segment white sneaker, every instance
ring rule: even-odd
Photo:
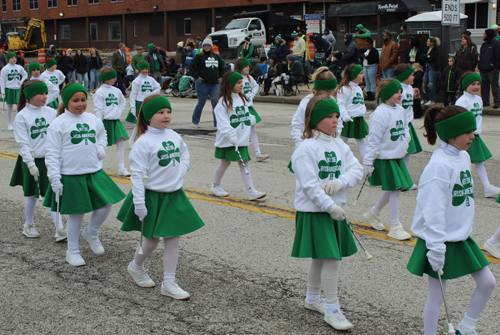
[[[435,102],[430,100],[428,101],[423,105],[428,106],[435,104]]]
[[[65,230],[64,229],[60,229],[55,235],[56,241],[57,242],[63,241],[67,239],[67,234]]]
[[[134,141],[129,139],[128,142],[127,140],[130,149],[132,149],[134,142]]]
[[[497,197],[500,193],[500,188],[496,187],[492,185],[491,184],[488,188],[484,189],[484,195],[486,198],[493,197]]]
[[[326,312],[326,304],[324,299],[320,298],[311,303],[308,302],[306,298],[305,301],[305,305],[304,303],[305,308],[315,311],[316,311],[324,315]]]
[[[413,186],[409,189],[412,190],[417,190],[418,188],[419,187],[415,184],[413,184]]]
[[[147,273],[147,270],[145,269],[141,271],[134,271],[131,266],[132,262],[128,264],[127,270],[134,280],[138,286],[146,288],[154,287],[155,285],[154,281],[152,281],[152,280]]]
[[[258,156],[257,154],[256,157],[257,162],[258,162],[268,159],[270,157],[269,154],[266,154],[261,152]]]
[[[363,218],[367,221],[367,223],[371,224],[374,229],[379,230],[384,230],[385,228],[385,227],[382,222],[378,219],[378,216],[381,214],[375,215],[374,215],[369,212],[363,214]]]
[[[99,239],[97,234],[95,235],[91,235],[87,233],[87,228],[86,228],[82,231],[81,235],[89,244],[93,252],[98,255],[103,254],[105,251]]]
[[[228,192],[222,189],[221,185],[216,186],[212,184],[211,191],[215,196],[220,197],[224,197],[228,196]]]
[[[128,177],[132,175],[131,174],[126,168],[124,169],[119,170],[119,175],[122,176]]]
[[[162,283],[161,292],[162,295],[168,296],[173,298],[177,300],[185,300],[189,298],[190,294],[179,287],[179,286],[175,281],[171,281],[166,284]]]
[[[500,259],[500,243],[494,244],[489,244],[487,240],[483,245],[484,249],[488,251],[493,257]]]
[[[40,237],[40,235],[33,224],[30,224],[26,227],[24,227],[23,232],[24,235],[29,238],[36,238]]]
[[[475,329],[465,330],[462,324],[461,322],[456,330],[459,330],[462,335],[478,335],[478,334]]]
[[[258,191],[259,190],[253,189],[248,194],[248,199],[251,200],[256,200],[262,198],[266,196],[266,193]]]
[[[349,321],[347,321],[345,317],[339,309],[335,309],[332,314],[325,314],[324,317],[324,321],[325,321],[335,329],[338,330],[348,330],[354,327],[353,326]]]
[[[66,254],[66,261],[71,265],[76,267],[86,265],[86,263],[82,257],[81,258],[80,251],[78,250],[68,250]]]
[[[13,127],[10,123],[8,126],[8,130],[11,131],[13,131]]]
[[[404,240],[411,239],[411,235],[405,231],[400,222],[397,225],[391,228],[388,234],[389,237],[399,240]]]
[[[166,89],[165,92],[167,94],[169,94],[173,91],[170,89]]]

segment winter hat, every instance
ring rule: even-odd
[[[150,69],[150,65],[149,62],[145,61],[141,61],[138,65],[137,67],[139,71],[140,71],[145,68]]]
[[[495,35],[495,31],[492,29],[486,29],[485,32],[486,36],[489,41],[493,39]]]
[[[79,92],[83,92],[87,98],[87,91],[84,86],[78,83],[74,83],[67,86],[63,89],[61,96],[64,106],[67,108],[69,100],[75,93]]]
[[[136,50],[142,50],[145,49],[141,46],[138,46],[137,45]]]
[[[275,40],[282,41],[282,38],[280,34],[276,36],[275,39]]]
[[[182,48],[184,46],[184,42],[180,41],[182,42],[178,42],[177,45],[177,46]]]
[[[212,38],[209,36],[208,36],[203,40],[203,44],[201,45],[209,45],[213,47],[213,45]]]
[[[36,69],[40,70],[41,72],[41,67],[40,63],[34,62],[36,63],[31,63],[28,68],[28,74],[31,74],[32,71]]]
[[[450,56],[449,58],[448,56],[448,61],[451,60],[452,60],[455,65],[456,61],[456,60],[454,56]]]
[[[340,117],[340,111],[338,106],[334,99],[327,99],[322,101],[315,105],[312,111],[310,122],[310,127],[312,130],[315,126],[317,124],[329,115],[333,113],[337,113]]]
[[[290,54],[288,56],[287,54],[287,58],[286,56],[287,60],[293,61],[292,62],[296,60],[294,59],[296,59],[294,55]]]
[[[325,31],[328,35],[330,32],[329,28],[325,28]]]
[[[168,99],[164,96],[159,96],[149,101],[141,107],[141,113],[145,121],[148,122],[155,113],[164,108],[169,108],[172,112],[172,108],[170,103]]]
[[[194,46],[193,42],[190,42],[186,45],[189,47],[194,48]]]
[[[272,50],[276,50],[276,46],[275,45],[271,45],[270,48]]]
[[[250,36],[247,36],[243,39],[250,42],[251,38]]]
[[[363,25],[362,24],[358,24],[356,27],[358,31],[365,31],[365,29]]]
[[[291,35],[292,39],[293,38],[296,36],[298,36],[298,33],[294,31]]]
[[[8,60],[9,62],[10,58],[16,58],[16,54],[13,52],[12,52],[8,54],[6,58],[7,58],[7,62]]]
[[[23,89],[23,93],[26,99],[29,99],[34,96],[38,94],[45,93],[43,92],[48,93],[48,88],[45,82],[41,81],[38,81],[38,82]]]

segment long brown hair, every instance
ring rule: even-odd
[[[233,107],[233,100],[231,95],[232,93],[232,88],[230,82],[230,78],[231,76],[234,72],[231,71],[224,74],[221,81],[219,92],[219,98],[222,98],[222,104],[226,109],[226,113],[229,113],[230,109],[231,111]],[[244,105],[246,105],[246,102],[249,102],[249,100],[242,92],[238,93],[238,94],[243,101]]]
[[[330,80],[335,78],[335,77],[331,71],[329,71],[328,67],[324,66],[320,67],[314,72],[312,76],[312,80],[313,82],[317,80],[321,81],[322,80]],[[315,89],[313,85],[310,91],[312,93],[316,96],[319,95],[319,90]]]
[[[464,89],[462,83],[463,79],[470,75],[471,74],[475,73],[473,72],[469,70],[470,71],[465,71],[461,77],[460,76],[459,83],[459,90],[457,99],[463,95],[465,90]]]
[[[357,64],[353,63],[345,67],[343,77],[341,82],[338,86],[336,90],[335,95],[339,92],[342,87],[346,87],[349,89],[351,89],[350,85],[349,87],[350,77],[351,73],[353,69]]]
[[[312,115],[312,112],[315,106],[319,103],[323,101],[331,98],[330,96],[321,95],[315,96],[309,101],[309,102],[306,107],[305,114],[305,124],[302,139],[306,139],[311,138],[314,136],[313,131],[313,130],[315,130],[310,128],[310,123]],[[336,133],[332,136],[336,138]]]
[[[158,94],[152,94],[154,95],[147,96],[142,103],[142,104],[138,113],[137,114],[137,126],[136,124],[137,129],[136,140],[141,136],[147,131],[147,127],[149,123],[145,121],[144,117],[142,115],[142,109],[145,104],[155,98],[161,96]]]
[[[410,64],[404,63],[400,63],[394,67],[393,70],[394,76],[396,76],[400,74],[408,68],[410,67]]]
[[[244,58],[240,58],[235,62],[234,69],[234,70],[240,73],[240,75],[242,70],[241,66],[242,62],[246,59]],[[251,83],[251,78],[249,74],[247,74],[247,78],[250,83]]]
[[[458,106],[450,105],[444,108],[437,106],[428,109],[425,113],[424,118],[424,126],[426,133],[424,133],[424,137],[426,137],[427,141],[430,145],[434,145],[437,140],[437,133],[435,128],[435,124],[443,121],[450,118],[467,111],[465,108]]]
[[[26,88],[32,85],[40,82],[40,80],[25,80],[22,85],[20,89],[19,100],[17,106],[17,110],[20,111],[24,108],[25,108],[27,102],[29,102],[29,99],[26,99],[23,90]]]

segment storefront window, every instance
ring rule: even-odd
[[[467,23],[467,29],[484,29],[488,27],[488,2],[477,3],[465,4],[465,12],[464,14],[468,16]]]
[[[110,22],[109,25],[109,39],[113,41],[120,41],[121,39],[121,29],[120,22]]]

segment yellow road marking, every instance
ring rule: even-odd
[[[291,208],[259,202],[253,202],[240,198],[230,196],[222,198],[213,196],[211,192],[189,188],[183,188],[188,198],[199,200],[216,204],[245,210],[268,215],[291,220],[295,220],[295,210]],[[412,233],[412,239],[404,241],[399,241],[389,237],[385,232],[389,231],[386,227],[384,232],[373,230],[370,224],[352,220],[348,220],[354,231],[359,234],[395,243],[399,243],[411,246],[415,246],[417,239]],[[132,184],[129,178],[121,176],[115,172],[106,172],[114,182],[128,185]],[[17,154],[10,152],[0,150],[0,158],[15,160],[17,159]],[[497,259],[489,255],[482,246],[479,246],[490,263],[500,263],[500,259]]]

